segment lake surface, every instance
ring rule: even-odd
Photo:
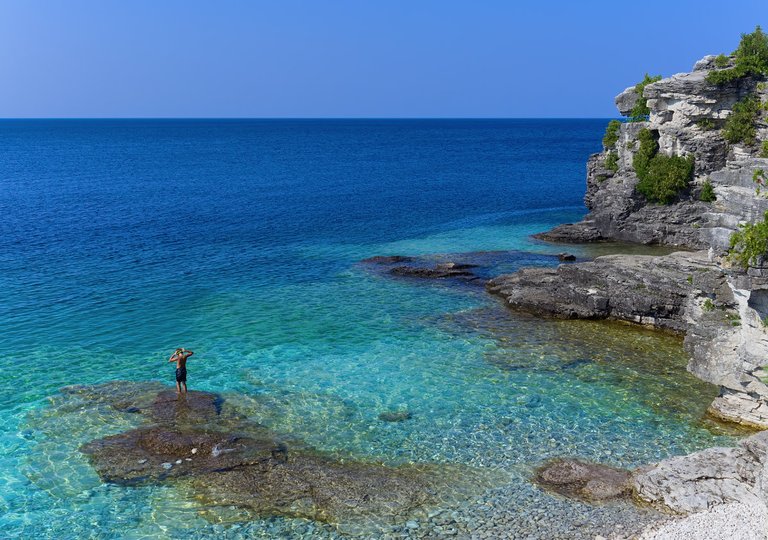
[[[0,125],[0,525],[3,537],[42,538],[310,537],[335,532],[300,520],[264,519],[239,524],[206,519],[192,500],[168,487],[123,488],[102,484],[77,448],[91,439],[126,429],[113,418],[86,418],[54,397],[62,386],[121,380],[174,380],[167,356],[179,345],[196,351],[189,364],[189,388],[225,393],[233,400],[267,402],[254,419],[326,452],[396,464],[410,462],[448,463],[498,471],[505,504],[521,516],[535,509],[531,493],[547,498],[526,480],[532,467],[549,457],[566,454],[627,466],[730,441],[700,419],[715,390],[685,373],[686,358],[679,339],[621,325],[545,320],[509,313],[479,286],[394,279],[358,262],[373,255],[438,255],[483,251],[509,251],[493,271],[512,271],[524,264],[555,264],[559,248],[530,240],[531,234],[583,216],[585,159],[599,148],[606,120],[339,120],[231,121],[102,120],[96,121],[2,121]],[[381,422],[380,412],[408,409],[413,417],[402,423]]]

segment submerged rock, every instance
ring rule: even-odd
[[[565,496],[574,497],[589,501],[600,501],[622,497],[630,494],[630,472],[604,465],[584,462],[580,460],[560,458],[550,461],[537,470],[534,479],[541,486]]]
[[[470,269],[475,267],[475,265],[449,262],[447,263],[440,263],[430,268],[426,267],[406,266],[397,266],[389,270],[390,274],[398,276],[419,278],[440,279],[444,278],[479,279]]]
[[[131,399],[126,393],[112,396],[121,403],[130,402],[139,409],[144,425],[86,443],[80,448],[103,481],[125,486],[155,484],[177,485],[209,507],[240,507],[252,517],[283,516],[318,520],[345,526],[372,522],[387,523],[405,519],[420,507],[436,503],[438,490],[444,498],[452,489],[446,482],[448,478],[456,478],[455,472],[441,473],[441,467],[412,465],[394,466],[333,457],[316,451],[297,441],[288,441],[228,408],[220,395],[206,392],[190,392],[185,399],[177,399],[175,392],[152,385],[143,386],[134,384],[132,388],[138,399]],[[64,390],[111,405],[112,386]],[[393,421],[402,421],[411,416],[408,411],[391,411]]]
[[[405,263],[413,261],[412,257],[397,255],[392,255],[390,256],[374,256],[363,260],[360,262],[371,264],[389,265],[394,264]]]
[[[383,412],[377,417],[381,420],[387,422],[402,422],[408,420],[412,418],[412,412],[405,410],[401,411],[389,411]]]

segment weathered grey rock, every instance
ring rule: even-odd
[[[710,413],[720,418],[764,429],[768,428],[768,390],[765,367],[768,363],[768,330],[763,321],[768,315],[768,280],[763,277],[751,277],[738,270],[733,270],[718,288],[709,283],[704,288],[708,296],[691,296],[686,312],[688,330],[685,340],[685,347],[691,355],[688,370],[698,377],[721,387],[721,393],[710,408]]]
[[[766,501],[768,496],[766,479],[768,474],[768,432],[761,432],[742,441],[738,446],[731,448],[711,448],[685,456],[673,457],[637,471],[633,474],[632,485],[636,495],[641,500],[658,505],[662,505],[676,512],[689,513],[705,510],[716,505],[733,502],[749,503]]]
[[[697,71],[710,70],[715,68],[715,61],[717,57],[716,55],[707,55],[701,59],[696,62],[693,67],[692,71]]]
[[[616,107],[623,116],[629,116],[639,97],[638,93],[636,91],[634,86],[633,86],[627,88],[615,97],[615,101]]]
[[[566,318],[607,319],[624,320],[683,333],[687,327],[684,317],[689,295],[693,289],[693,283],[688,280],[695,273],[720,273],[716,266],[708,261],[706,252],[679,252],[665,257],[618,255],[599,257],[594,261],[560,266],[556,269],[546,268],[524,269],[514,274],[496,277],[487,284],[487,291],[502,297],[510,307],[538,314]]]

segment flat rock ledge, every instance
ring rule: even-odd
[[[487,291],[503,298],[509,307],[541,315],[567,318],[623,320],[683,333],[687,327],[684,317],[688,296],[693,289],[692,276],[702,279],[705,272],[708,278],[716,279],[721,273],[708,261],[706,252],[680,252],[664,257],[627,255],[603,256],[589,262],[565,265],[554,268],[527,268],[510,275],[499,276],[487,284]]]
[[[309,519],[333,524],[343,532],[353,533],[375,524],[386,526],[408,519],[413,512],[445,501],[455,491],[473,492],[477,475],[466,485],[454,486],[460,472],[455,466],[417,465],[392,466],[331,455],[314,450],[300,441],[286,439],[239,413],[217,394],[194,391],[179,400],[173,391],[157,383],[117,383],[63,388],[62,393],[101,407],[110,407],[119,413],[135,415],[139,427],[88,442],[80,448],[104,482],[125,486],[150,485],[171,485],[201,501],[215,520],[217,509],[238,508],[250,517],[284,516]]]

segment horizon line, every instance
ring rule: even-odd
[[[287,116],[283,117],[273,116],[252,117],[246,116],[102,116],[87,116],[79,117],[75,116],[29,117],[0,117],[0,121],[33,120],[590,120],[619,119],[623,116],[586,116],[582,117],[572,116],[519,116],[515,117],[509,116],[375,116],[308,116],[304,117],[296,116]]]

